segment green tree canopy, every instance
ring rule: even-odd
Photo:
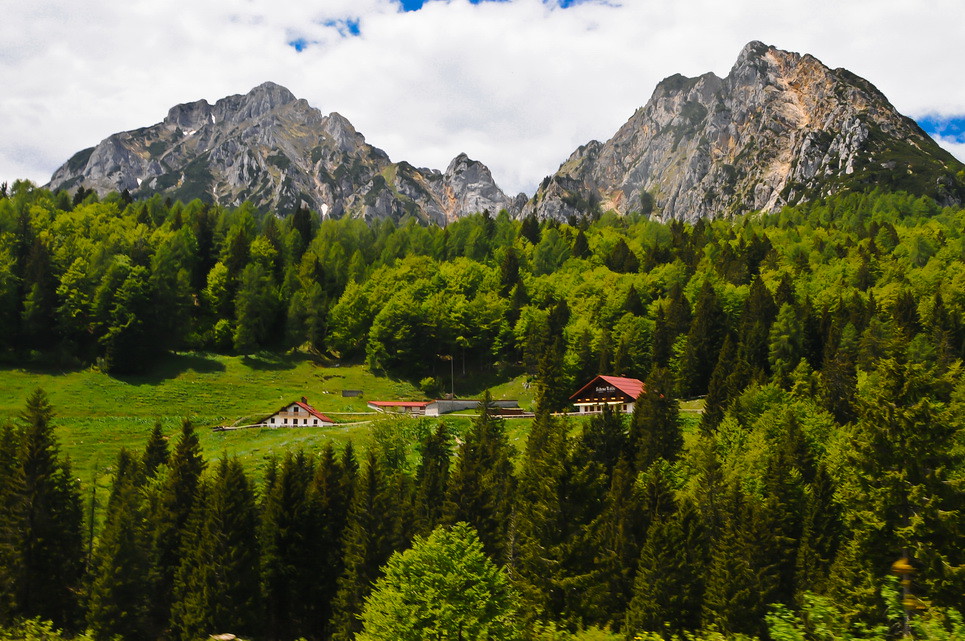
[[[377,581],[362,614],[363,632],[356,638],[360,641],[410,641],[436,639],[485,639],[503,641],[518,639],[519,634],[514,622],[516,598],[505,574],[486,555],[474,530],[466,523],[458,523],[450,528],[437,528],[427,538],[417,537],[411,549],[393,555],[385,566],[384,576]]]

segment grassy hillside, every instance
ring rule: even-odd
[[[363,448],[369,443],[370,427],[367,422],[377,417],[366,408],[368,400],[421,399],[424,395],[408,382],[376,376],[360,365],[343,366],[318,361],[302,354],[242,357],[182,352],[167,357],[149,375],[116,378],[92,369],[72,371],[0,368],[0,421],[13,420],[21,410],[28,393],[39,387],[47,391],[56,413],[54,421],[63,451],[70,456],[79,479],[88,486],[96,470],[99,485],[109,480],[110,468],[120,447],[141,450],[155,421],[160,421],[166,434],[175,435],[183,418],[190,418],[198,429],[206,456],[210,461],[224,453],[239,457],[248,469],[258,474],[267,456],[298,447],[317,448],[330,439],[340,446],[350,439]],[[212,431],[211,426],[246,424],[303,395],[312,405],[346,425],[329,428],[259,429]],[[496,398],[518,398],[525,405],[533,399],[520,378],[492,389]],[[362,397],[342,398],[342,389],[362,390]],[[478,393],[456,374],[457,393],[462,383],[468,393]],[[454,418],[457,423],[469,420]]]

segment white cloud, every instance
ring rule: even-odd
[[[531,190],[581,143],[609,137],[649,97],[657,81],[672,74],[726,73],[743,45],[754,38],[790,50],[812,53],[830,66],[843,66],[875,83],[903,113],[965,114],[965,85],[956,81],[965,47],[960,31],[965,21],[965,5],[958,0],[933,0],[926,9],[904,0],[819,0],[809,3],[787,0],[679,0],[671,4],[649,0],[624,0],[623,4],[585,2],[564,10],[539,0],[520,0],[472,5],[465,0],[428,1],[420,12],[402,13],[394,0],[252,0],[246,3],[130,0],[40,0],[7,6],[0,30],[0,181],[24,177],[41,183],[74,152],[96,143],[111,133],[157,123],[175,103],[242,93],[267,79],[279,82],[326,113],[335,109],[350,119],[371,143],[386,150],[393,159],[442,169],[460,151],[488,164],[506,191]],[[360,36],[342,37],[333,21],[359,19]],[[287,43],[300,38],[311,44],[299,54]]]
[[[960,161],[965,162],[965,142],[959,140],[955,138],[933,135],[933,137],[940,146],[947,150]]]

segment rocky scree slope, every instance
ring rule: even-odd
[[[871,83],[843,69],[829,69],[814,57],[784,51],[753,41],[745,47],[725,79],[709,73],[694,79],[675,74],[659,83],[650,100],[606,143],[593,141],[575,151],[556,174],[545,179],[522,213],[561,220],[604,210],[652,212],[660,218],[693,221],[703,217],[727,216],[755,210],[774,211],[780,207],[846,190],[878,187],[932,196],[942,204],[961,204],[965,198],[965,175],[962,164],[935,143],[910,119],[901,115]]]
[[[135,198],[158,193],[186,201],[196,199],[233,207],[247,200],[259,207],[284,215],[303,205],[330,217],[352,216],[370,220],[411,216],[427,223],[443,224],[464,215],[486,210],[494,214],[505,208],[516,214],[526,200],[525,196],[510,199],[497,187],[487,167],[463,154],[454,159],[446,171],[416,168],[405,162],[393,163],[383,151],[367,143],[347,119],[335,112],[326,116],[281,86],[267,82],[246,93],[218,100],[213,106],[205,100],[174,106],[162,122],[146,128],[114,134],[94,147],[78,152],[54,173],[48,187],[55,190],[82,187],[102,193],[128,190]]]

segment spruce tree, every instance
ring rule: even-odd
[[[449,480],[452,442],[452,438],[445,422],[440,422],[434,431],[425,437],[420,447],[421,461],[416,473],[414,508],[415,534],[426,536],[442,521],[446,492]]]
[[[958,606],[965,591],[965,579],[955,568],[965,565],[965,504],[961,477],[952,470],[962,470],[965,456],[959,446],[964,431],[960,401],[963,389],[958,372],[949,372],[940,377],[920,364],[883,360],[873,374],[864,396],[858,401],[859,417],[844,452],[851,473],[841,479],[840,494],[845,498],[844,515],[848,544],[837,557],[848,562],[847,572],[837,559],[831,574],[835,594],[857,606],[866,601],[857,591],[853,599],[848,597],[850,577],[870,572],[873,576],[883,576],[898,557],[906,556],[917,569],[916,595],[942,605]],[[864,541],[864,549],[856,549],[851,541]],[[853,554],[865,554],[864,562]]]
[[[17,498],[20,494],[18,470],[19,466],[18,455],[19,439],[12,425],[8,424],[0,428],[0,511],[4,516],[0,521],[0,625],[10,624],[15,610],[16,571],[19,566],[18,529],[19,519]]]
[[[706,541],[699,514],[691,502],[686,502],[668,518],[651,523],[640,555],[632,600],[627,611],[623,634],[630,641],[638,633],[645,631],[681,633],[699,628],[706,558]]]
[[[266,489],[261,507],[262,517],[261,528],[262,578],[268,638],[285,640],[307,635],[313,625],[316,605],[311,590],[315,577],[312,565],[316,551],[315,546],[316,524],[309,498],[309,489],[313,479],[314,470],[303,450],[294,453],[289,452],[277,470],[270,488]]]
[[[87,624],[95,639],[106,641],[118,637],[134,639],[153,637],[150,616],[151,589],[147,578],[150,574],[149,537],[140,490],[141,471],[137,459],[123,448],[119,453],[115,467],[115,474],[104,522],[92,560],[87,605]]]
[[[604,502],[604,509],[591,527],[593,534],[593,544],[599,555],[596,560],[595,585],[590,587],[591,592],[600,592],[603,596],[599,602],[602,609],[597,615],[600,624],[609,624],[619,628],[632,595],[636,570],[646,526],[646,522],[639,496],[635,488],[635,475],[632,462],[622,457],[614,469],[611,483]]]
[[[703,627],[713,627],[726,635],[744,634],[758,635],[762,633],[767,605],[771,603],[776,581],[772,569],[764,564],[761,551],[771,544],[757,505],[734,484],[726,497],[723,528],[712,544],[705,579],[705,587],[701,618]]]
[[[584,259],[589,258],[591,254],[591,250],[584,231],[580,229],[575,237],[572,252],[572,256],[579,259]]]
[[[709,280],[705,280],[697,298],[684,352],[681,357],[679,376],[679,384],[682,396],[698,395],[706,393],[713,367],[717,360],[723,341],[727,320],[713,286]]]
[[[380,462],[374,452],[370,450],[367,457],[366,466],[355,493],[346,530],[344,550],[344,570],[338,581],[338,589],[332,608],[331,637],[333,641],[349,641],[362,629],[358,617],[375,580],[379,577],[381,568],[393,551],[394,534],[386,516],[392,514],[391,504],[395,499],[390,493],[390,489]]]
[[[582,432],[568,451],[560,483],[560,550],[558,555],[562,562],[562,573],[558,584],[564,600],[562,619],[587,625],[606,625],[609,621],[607,597],[608,592],[598,570],[598,560],[601,556],[599,530],[602,526],[601,514],[611,482],[613,471],[623,452],[626,440],[624,415],[613,411],[610,406],[604,405],[604,411],[584,422]]]
[[[196,502],[193,517],[194,537],[182,547],[182,561],[176,577],[174,602],[172,606],[172,630],[184,641],[215,633],[236,632],[247,638],[258,635],[262,621],[259,579],[259,552],[257,538],[257,516],[253,489],[238,459],[222,458],[216,476]]]
[[[830,566],[835,557],[841,537],[840,508],[834,500],[834,485],[825,465],[822,463],[817,466],[814,477],[807,489],[806,502],[803,516],[801,537],[796,560],[796,581],[797,601],[801,600],[804,593],[809,592],[821,594],[825,592]]]
[[[143,473],[148,477],[152,477],[160,466],[168,463],[169,455],[167,443],[163,433],[160,421],[156,421],[153,427],[142,458],[142,463]]]
[[[158,489],[159,493],[148,517],[153,536],[151,543],[151,556],[154,591],[152,600],[155,629],[166,629],[169,620],[175,574],[180,564],[181,549],[187,526],[194,504],[197,487],[205,466],[198,437],[191,422],[186,419],[182,423],[180,438],[170,459],[170,464],[162,484]]]
[[[737,352],[733,339],[728,332],[725,338],[715,366],[709,382],[706,396],[704,402],[704,409],[700,419],[700,429],[706,433],[711,433],[716,429],[723,417],[729,401],[741,390],[731,389],[728,383],[733,380],[731,375],[734,370],[734,364]]]
[[[674,283],[668,295],[669,301],[664,312],[664,307],[658,307],[653,334],[652,361],[655,366],[667,367],[673,354],[673,346],[678,337],[688,331],[692,321],[692,315],[690,303],[685,296],[681,287],[678,283]]]
[[[769,362],[770,330],[777,312],[772,296],[761,278],[755,278],[750,285],[750,290],[742,310],[740,323],[738,329],[738,357],[748,364],[753,379],[762,381],[767,378],[770,368]]]
[[[672,376],[668,369],[655,368],[645,382],[644,390],[636,400],[628,437],[628,445],[634,458],[634,468],[638,471],[644,470],[654,461],[661,458],[671,462],[676,460],[683,445],[683,437],[679,422],[679,406],[674,396]]]
[[[41,617],[61,626],[70,626],[76,622],[79,612],[77,600],[83,568],[82,510],[77,481],[72,477],[69,462],[61,461],[51,422],[53,411],[45,392],[38,389],[29,396],[20,417],[22,424],[13,515],[16,525],[17,564],[14,571],[14,590],[17,614],[26,617]]]
[[[474,419],[462,445],[459,449],[457,461],[450,478],[443,519],[446,524],[454,524],[461,521],[469,523],[477,532],[488,554],[499,564],[507,560],[506,549],[515,484],[512,461],[513,451],[505,432],[504,421],[492,413],[491,396],[487,390],[478,418]]]
[[[512,575],[522,599],[524,618],[530,623],[541,617],[558,620],[563,608],[563,595],[560,586],[564,571],[561,557],[562,537],[568,524],[562,522],[563,510],[561,505],[566,447],[566,427],[546,410],[539,410],[528,437],[516,494],[512,536],[511,565]]]
[[[765,499],[759,511],[763,529],[768,535],[757,543],[762,565],[766,565],[776,578],[773,596],[773,601],[791,605],[796,587],[796,562],[803,525],[802,517],[805,507],[802,475],[792,454],[794,447],[788,445],[796,436],[790,431],[783,435],[782,441],[771,454],[764,477]],[[797,422],[791,417],[792,431]]]

